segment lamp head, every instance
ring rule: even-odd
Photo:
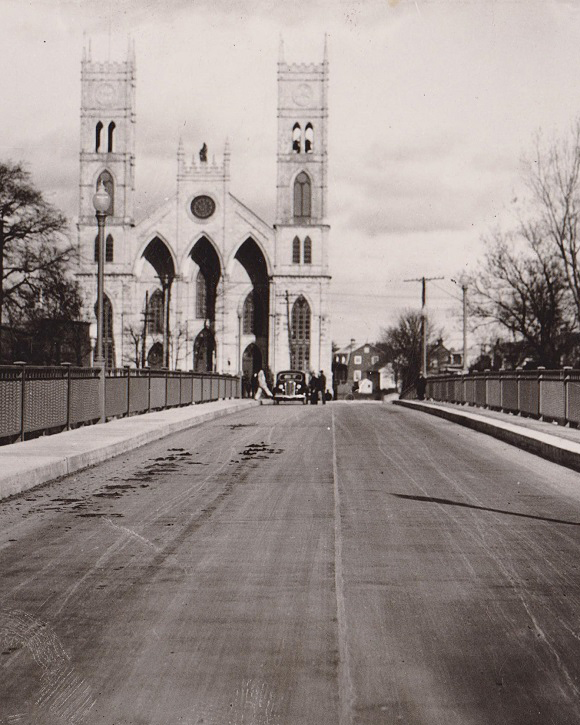
[[[106,190],[102,181],[100,181],[96,192],[93,196],[93,205],[97,213],[105,213],[109,210],[111,200],[109,195]]]

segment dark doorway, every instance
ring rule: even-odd
[[[147,357],[147,361],[148,367],[156,369],[163,367],[163,345],[159,342],[155,342],[152,346],[149,351]]]
[[[255,346],[260,350],[260,366],[266,370],[268,366],[269,328],[269,277],[265,258],[260,248],[252,238],[248,238],[240,247],[234,257],[241,263],[249,277],[253,288],[244,303],[244,334],[255,334]]]
[[[204,328],[197,336],[194,343],[194,372],[210,372],[214,371],[215,365],[215,339],[212,331],[208,328]]]

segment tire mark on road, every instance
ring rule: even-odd
[[[334,543],[335,587],[337,614],[338,646],[339,650],[338,675],[339,717],[339,725],[350,725],[352,721],[352,711],[354,699],[354,692],[350,669],[348,646],[346,612],[344,590],[344,578],[342,552],[342,535],[340,497],[338,471],[334,407],[331,411],[332,432],[333,484],[334,488]]]

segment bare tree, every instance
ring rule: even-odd
[[[550,243],[542,237],[542,226],[530,222],[522,223],[517,232],[507,234],[497,231],[487,240],[487,252],[478,272],[468,280],[471,291],[469,306],[470,315],[481,322],[496,324],[511,334],[512,338],[523,342],[523,352],[545,367],[558,367],[573,347],[574,307],[562,261]]]
[[[381,331],[381,337],[378,345],[384,350],[394,369],[397,381],[401,383],[403,390],[415,383],[420,374],[422,358],[422,316],[419,311],[405,310],[400,315],[397,324]]]
[[[569,135],[546,144],[539,133],[536,139],[534,155],[525,161],[525,182],[532,195],[529,201],[529,210],[524,217],[532,221],[521,224],[524,229],[534,228],[534,233],[544,241],[549,242],[561,261],[562,269],[575,305],[576,322],[580,322],[580,270],[579,263],[580,243],[579,234],[580,206],[580,119],[576,119]]]
[[[130,339],[130,348],[133,352],[129,357],[129,362],[139,369],[141,365],[142,351],[141,349],[142,345],[142,328],[137,328],[132,325],[127,325],[124,330],[124,334]]]
[[[75,251],[65,235],[67,224],[63,215],[44,200],[41,193],[32,185],[29,174],[20,164],[0,163],[0,322],[5,321],[12,326],[26,324],[30,321],[42,317],[54,319],[76,319],[80,313],[81,301],[76,285],[66,274]]]

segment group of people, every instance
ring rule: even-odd
[[[310,404],[317,405],[320,396],[323,405],[326,403],[327,396],[326,385],[327,381],[323,370],[320,370],[318,377],[313,370],[310,374],[308,393],[308,397]],[[252,396],[261,403],[263,397],[269,398],[273,398],[264,370],[260,369],[258,373],[255,373],[252,379]]]
[[[323,370],[320,370],[318,377],[313,370],[310,374],[309,387],[309,400],[312,405],[316,405],[320,396],[323,405],[326,403],[326,377]]]

